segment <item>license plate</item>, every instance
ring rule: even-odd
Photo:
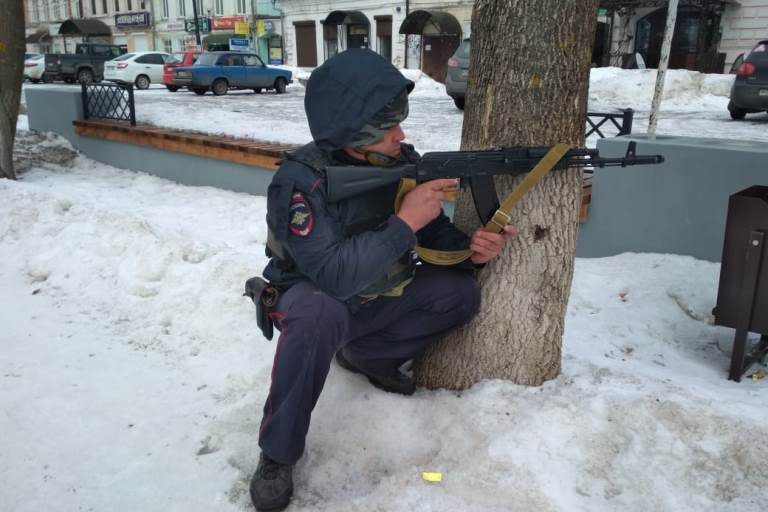
[[[758,96],[763,97],[768,97],[768,89],[760,89],[758,93]]]

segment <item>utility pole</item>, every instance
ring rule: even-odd
[[[195,30],[196,42],[197,46],[201,51],[201,42],[199,22],[198,15],[197,4],[197,0],[192,0],[193,8],[194,26]]]
[[[667,19],[661,52],[661,56],[657,71],[657,79],[650,114],[648,132],[651,140],[655,140],[658,117],[658,113],[663,94],[665,77],[668,65],[677,16],[678,0],[669,0],[667,15]]]

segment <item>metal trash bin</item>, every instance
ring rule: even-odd
[[[740,381],[745,372],[768,353],[768,250],[764,249],[768,241],[768,186],[753,186],[730,196],[717,301],[714,311],[715,324],[736,329],[729,375],[729,380]],[[748,332],[761,334],[760,340],[751,347],[747,346]]]

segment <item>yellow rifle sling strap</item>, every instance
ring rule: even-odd
[[[490,220],[485,226],[485,230],[490,232],[501,233],[510,220],[510,212],[523,196],[545,176],[549,173],[571,148],[569,145],[560,143],[554,146],[548,152],[525,177],[521,183],[508,195],[504,199],[499,207]]]
[[[492,232],[501,233],[509,222],[510,218],[509,213],[520,199],[547,174],[551,171],[566,153],[570,150],[570,146],[566,144],[556,144],[537,164],[526,176],[520,184],[502,201],[501,205],[487,224],[484,229]],[[449,251],[429,249],[417,245],[416,252],[423,261],[437,265],[454,265],[462,262],[470,258],[472,254],[472,250]],[[395,212],[399,211],[404,196],[416,186],[416,181],[411,178],[403,178],[400,183],[395,202]]]
[[[419,246],[415,249],[421,259],[426,262],[437,265],[453,265],[461,262],[469,258],[473,252],[469,249],[460,251],[446,251],[430,249]],[[409,178],[403,178],[400,182],[395,201],[395,212],[399,212],[404,196],[416,187],[417,183],[415,179]]]

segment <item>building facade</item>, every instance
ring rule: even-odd
[[[84,41],[103,41],[126,46],[129,51],[160,50],[170,52],[206,47],[206,40],[228,43],[229,37],[243,37],[251,40],[251,48],[259,51],[265,61],[279,63],[283,62],[281,13],[270,0],[27,0],[26,16],[27,50],[41,53],[74,51],[76,43]],[[108,35],[79,34],[61,35],[60,30],[65,20],[97,20],[107,27]],[[201,41],[198,45],[195,27],[195,9]],[[218,44],[214,49],[222,49],[222,45]]]
[[[737,56],[751,49],[758,40],[768,38],[768,0],[680,0],[669,62],[670,68],[680,68],[712,73],[728,72]],[[658,0],[604,0],[600,3],[610,11],[607,21],[611,35],[610,56],[606,55],[603,64],[628,67],[633,67],[640,61],[649,68],[658,67],[667,14],[666,1]]]
[[[445,64],[464,37],[468,38],[473,2],[464,0],[441,2],[419,2],[360,0],[339,0],[328,2],[297,0],[282,0],[281,5],[284,17],[286,63],[300,67],[315,67],[337,53],[349,48],[364,47],[375,51],[400,68],[420,68],[438,79],[445,76]]]

